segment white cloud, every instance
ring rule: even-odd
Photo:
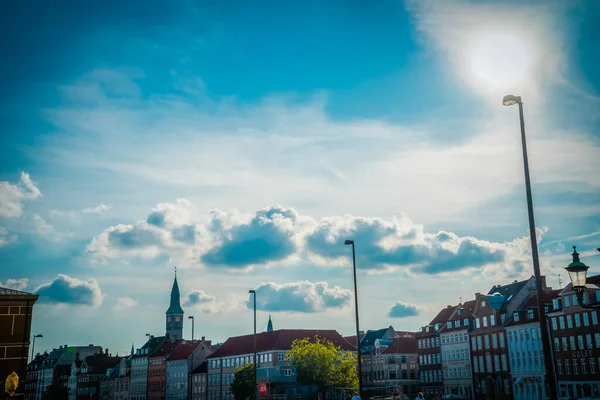
[[[20,180],[18,184],[13,184],[7,181],[0,181],[0,217],[9,218],[21,217],[23,211],[22,206],[22,202],[25,200],[34,200],[41,196],[41,192],[34,182],[30,178],[29,173],[21,172]]]
[[[95,207],[88,207],[84,208],[81,212],[84,214],[102,214],[110,210],[112,207],[102,204],[99,205]]]
[[[0,226],[0,248],[6,245],[13,243],[18,239],[17,235],[12,234],[7,231],[4,227]]]
[[[114,306],[114,310],[118,311],[126,309],[130,309],[136,307],[138,303],[137,301],[129,297],[118,297]]]
[[[28,278],[22,278],[20,279],[9,279],[4,282],[0,282],[0,287],[2,287],[17,290],[24,290],[27,286],[28,282]]]
[[[95,279],[91,278],[85,281],[62,274],[58,274],[54,280],[38,287],[35,292],[40,295],[39,300],[42,303],[66,304],[71,305],[79,305],[96,307],[102,304],[103,297],[102,292],[100,287]]]

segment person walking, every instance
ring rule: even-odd
[[[416,400],[423,399],[424,399],[424,396],[422,392],[419,392],[417,395]]]

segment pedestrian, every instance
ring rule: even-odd
[[[423,399],[424,399],[424,396],[422,392],[419,392],[417,395],[416,400]]]

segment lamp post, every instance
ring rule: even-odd
[[[548,331],[546,329],[546,314],[542,298],[543,294],[538,252],[531,188],[526,140],[522,98],[520,96],[508,95],[503,98],[503,106],[511,106],[517,104],[519,109],[520,125],[523,157],[527,203],[529,222],[530,238],[536,289],[537,305],[540,322],[540,333],[544,357],[546,392],[547,397],[551,399],[557,399],[557,393],[556,380],[552,370],[551,349]]]
[[[363,397],[362,396],[363,389],[362,378],[362,367],[361,354],[360,341],[359,318],[358,302],[357,283],[356,271],[355,250],[354,240],[345,240],[344,244],[353,246],[352,247],[353,273],[354,285],[355,314],[357,346],[358,379],[359,387],[359,396]]]
[[[255,399],[258,399],[257,372],[257,357],[256,334],[256,290],[249,290],[249,293],[253,295],[253,303],[254,323],[254,327],[253,342],[254,352],[253,356],[254,360],[254,393]]]
[[[32,347],[32,351],[31,360],[35,359],[34,358],[34,356],[35,342],[36,338],[43,338],[43,335],[41,334],[37,334],[33,336]]]
[[[590,268],[580,261],[579,254],[576,250],[576,246],[573,246],[574,252],[572,253],[573,261],[565,268],[567,271],[572,284],[572,288],[576,295],[579,304],[582,308],[591,309],[600,309],[600,302],[598,300],[585,304],[584,294],[588,289],[586,285],[587,279],[587,271]]]
[[[189,317],[187,318],[192,320],[192,339],[191,339],[193,343],[194,337],[194,325],[195,319],[194,321],[194,316],[187,316]]]

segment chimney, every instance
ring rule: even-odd
[[[108,356],[109,352],[108,354],[109,349],[107,349],[109,348],[105,349],[105,355]]]
[[[75,359],[77,361],[79,361],[80,357],[80,353],[78,352],[76,352]]]
[[[66,343],[64,346],[65,349],[68,347]]]
[[[475,292],[475,297],[477,297],[481,295],[481,293],[477,292],[476,294]]]
[[[447,308],[451,308],[453,306],[451,305],[447,305]]]
[[[205,339],[205,336],[202,336],[201,338],[201,342],[202,340],[204,343]]]
[[[517,283],[519,281],[515,280],[514,279],[513,283]]]
[[[89,347],[93,347],[94,345],[93,344],[89,344]]]

